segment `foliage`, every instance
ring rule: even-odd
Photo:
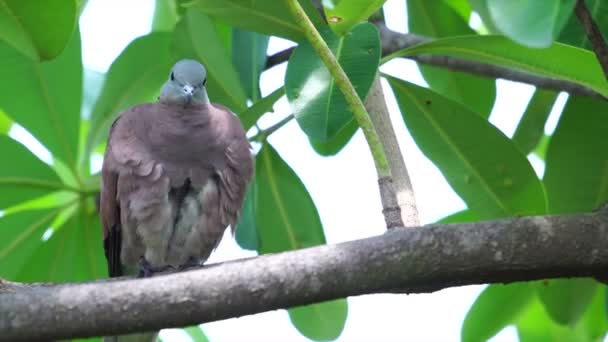
[[[326,67],[316,54],[282,1],[196,0],[159,1],[152,32],[131,42],[110,66],[99,95],[82,64],[77,2],[54,0],[48,2],[9,0],[0,3],[0,79],[0,147],[5,161],[0,168],[0,277],[18,281],[79,281],[107,277],[95,199],[100,187],[100,176],[89,171],[90,162],[103,148],[109,125],[120,111],[136,103],[154,100],[172,63],[183,57],[195,58],[205,63],[209,73],[208,89],[213,100],[228,106],[239,115],[246,129],[254,126],[285,93],[298,123],[319,155],[338,154],[358,128]],[[496,95],[495,80],[423,65],[419,68],[429,85],[428,89],[384,74],[395,93],[403,120],[421,150],[438,167],[469,209],[450,216],[442,222],[466,222],[510,216],[591,211],[608,199],[608,107],[604,100],[570,96],[553,136],[543,136],[543,128],[558,93],[537,89],[512,140],[487,121]],[[522,1],[476,0],[407,0],[410,31],[438,39],[385,56],[382,61],[421,54],[448,55],[501,66],[537,75],[575,82],[608,97],[608,84],[572,12],[573,0]],[[508,325],[515,324],[521,340],[552,340],[560,335],[579,341],[596,341],[608,332],[605,303],[606,287],[588,278],[488,286],[463,320],[462,339],[468,341],[486,340]],[[238,244],[261,255],[326,243],[325,234],[315,203],[298,176],[261,134],[255,138],[262,146],[256,156],[256,178],[248,194],[237,236]],[[325,21],[309,0],[299,0],[335,55],[361,98],[365,98],[380,65],[381,43],[375,26],[365,22],[380,9],[385,1],[323,0]],[[346,299],[289,309],[291,321],[302,334],[314,340],[332,340],[341,334],[348,312]],[[262,99],[258,82],[265,67],[269,35],[290,39],[299,44],[288,61],[285,85]],[[29,150],[7,135],[13,125],[18,123],[38,139],[54,156],[50,165],[38,160]],[[536,150],[547,166],[543,178],[536,175],[525,155]],[[586,1],[606,34],[608,22],[601,0]],[[485,26],[480,31],[501,35],[483,35],[467,26],[473,8],[481,17]],[[207,340],[195,327],[187,331],[199,340]]]

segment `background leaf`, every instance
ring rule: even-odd
[[[576,15],[571,15],[558,40],[563,43],[580,47],[592,50],[591,46],[587,38],[585,31]],[[589,11],[596,22],[598,26],[605,36],[608,31],[608,3],[601,0],[586,0],[585,2]]]
[[[538,144],[544,133],[544,129],[546,121],[550,114],[554,103],[557,98],[558,93],[548,90],[537,88],[534,93],[517,127],[512,139],[518,146],[525,155],[529,154]]]
[[[306,306],[297,307],[289,309],[289,315],[292,322],[299,332],[303,335],[315,341],[328,341],[337,339],[340,335],[344,327],[345,321],[348,309],[347,300],[341,299],[339,300],[329,301]]]
[[[597,284],[595,280],[588,278],[580,278],[578,279],[555,279],[540,281],[536,283],[538,297],[549,315],[556,323],[563,325],[573,325],[577,323],[591,302],[596,292]]]
[[[389,82],[394,92],[405,122],[420,149],[435,163],[445,176],[448,182],[480,219],[486,219],[520,215],[538,215],[546,212],[545,196],[542,186],[530,164],[513,143],[492,125],[466,107],[428,90],[389,76]]]
[[[381,8],[386,0],[350,0],[346,1],[334,0],[328,0],[323,2],[324,6],[325,14],[328,20],[329,25],[334,32],[339,35],[343,35],[356,25],[364,21]]]
[[[494,103],[496,92],[495,80],[474,76],[469,74],[426,65],[418,64],[420,70],[431,89],[447,97],[466,105],[486,119],[489,116]],[[443,1],[413,0],[407,0],[407,6],[409,31],[434,38],[441,38],[451,36],[476,34],[468,25],[468,24],[455,10]]]
[[[233,28],[232,35],[232,59],[236,72],[240,78],[241,84],[248,98],[256,102],[260,97],[259,79],[261,74],[265,69],[266,60],[267,58],[266,53],[268,46],[269,36]]]
[[[285,79],[286,94],[292,110],[301,128],[311,139],[322,142],[326,141],[332,138],[352,120],[354,120],[344,97],[323,63],[309,43],[302,43],[293,51],[288,64]],[[377,29],[371,24],[365,23],[357,26],[347,35],[343,37],[337,37],[328,30],[321,32],[324,38],[362,99],[366,97],[376,74],[380,53],[380,43]]]
[[[326,141],[317,141],[309,138],[309,141],[314,150],[319,154],[323,156],[331,156],[335,155],[339,152],[345,147],[355,134],[359,127],[357,122],[353,119],[342,129],[333,137]]]

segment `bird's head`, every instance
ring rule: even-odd
[[[209,103],[208,96],[205,87],[207,76],[204,66],[194,60],[183,59],[177,62],[172,69],[168,80],[163,86],[160,97],[160,101],[171,104],[177,104],[187,106],[191,104],[202,104]]]

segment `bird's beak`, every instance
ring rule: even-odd
[[[191,103],[190,102],[193,96],[194,91],[194,87],[190,85],[184,85],[183,87],[183,91],[186,98],[187,103]]]

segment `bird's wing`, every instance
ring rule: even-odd
[[[235,231],[237,222],[246,194],[247,188],[253,176],[254,168],[254,163],[250,145],[240,122],[232,112],[225,108],[219,107],[228,122],[227,124],[229,132],[227,146],[225,150],[225,164],[223,168],[217,171],[219,178],[219,196],[220,218],[223,225],[226,226],[230,225],[233,235]]]

